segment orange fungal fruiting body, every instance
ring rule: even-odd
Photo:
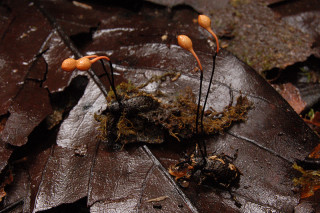
[[[211,27],[211,21],[209,17],[205,15],[199,15],[198,18],[198,24],[205,29],[207,29]]]
[[[85,56],[77,60],[73,59],[74,58],[69,58],[63,61],[61,68],[65,71],[70,72],[76,69],[76,68],[81,71],[85,71],[89,70],[92,64],[101,59],[105,59],[109,61],[111,60],[108,57],[104,56],[91,55],[89,56]],[[90,58],[93,58],[91,61]]]
[[[216,41],[217,48],[216,50],[218,54],[219,51],[219,45],[218,38],[214,32],[212,31],[211,26],[211,21],[209,17],[205,15],[199,15],[198,18],[198,24],[203,28],[209,32],[215,39]]]
[[[188,51],[192,51],[193,50],[192,43],[191,39],[188,36],[184,35],[179,35],[177,38],[179,46],[180,46]]]
[[[71,72],[76,69],[76,60],[72,58],[67,58],[69,59],[65,59],[62,64],[61,67],[64,71]]]
[[[92,64],[90,60],[91,59],[89,59],[85,57],[78,59],[76,64],[76,68],[81,71],[85,71],[89,70]]]
[[[191,53],[192,53],[192,54],[196,60],[198,64],[201,71],[203,70],[202,67],[202,66],[198,57],[194,51],[192,46],[192,42],[190,38],[188,36],[184,35],[179,35],[177,38],[179,46],[180,46]]]

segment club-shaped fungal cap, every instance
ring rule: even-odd
[[[217,50],[216,50],[218,54],[220,48],[219,45],[218,37],[216,35],[212,30],[211,27],[211,21],[209,17],[205,15],[199,15],[198,18],[198,24],[203,28],[209,32],[215,39],[216,40]]]
[[[71,72],[76,69],[76,65],[77,61],[76,60],[72,58],[67,58],[69,59],[65,59],[62,64],[61,66],[62,70],[69,72]]]
[[[89,58],[85,57],[83,57],[79,59],[76,62],[76,68],[81,71],[85,71],[89,70],[92,64]]]
[[[199,59],[194,51],[192,46],[192,42],[190,38],[188,36],[184,35],[179,35],[177,38],[179,46],[180,46],[191,53],[192,53],[192,54],[195,58],[198,64],[201,71],[203,70],[202,67],[202,66]]]
[[[199,15],[198,18],[198,24],[202,27],[207,30],[209,28],[211,28],[211,21],[209,17],[205,15]]]
[[[179,35],[177,38],[179,46],[180,46],[188,51],[189,51],[193,50],[192,43],[191,39],[188,36],[184,35]]]

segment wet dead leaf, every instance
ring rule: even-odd
[[[313,53],[318,57],[320,57],[320,8],[318,0],[304,0],[300,1],[292,2],[288,1],[281,4],[271,5],[272,10],[276,13],[276,15],[280,17],[282,21],[286,22],[289,25],[300,30],[304,33],[309,34],[313,41],[311,48]]]
[[[171,7],[183,4],[186,4],[192,7],[198,12],[209,15],[212,19],[212,28],[217,33],[226,49],[230,51],[235,55],[259,72],[273,68],[284,68],[297,62],[306,60],[308,56],[319,51],[311,47],[314,41],[310,32],[314,28],[310,26],[316,26],[317,21],[313,21],[311,25],[305,25],[303,20],[297,16],[290,18],[295,20],[291,21],[289,17],[284,20],[278,19],[271,9],[268,6],[269,1],[236,0],[230,1],[210,1],[212,0],[194,1],[190,0],[184,1],[174,1],[150,0],[150,1]],[[207,32],[201,31],[202,36],[208,38]],[[320,12],[315,12],[311,16],[317,16]],[[319,18],[309,18],[313,20],[319,20]],[[289,21],[293,24],[288,24]],[[296,24],[298,22],[301,24]]]
[[[117,152],[112,152],[96,138],[98,125],[94,119],[94,114],[106,108],[105,98],[91,78],[87,84],[84,94],[57,130],[48,133],[49,139],[45,137],[34,144],[32,138],[27,144],[31,144],[28,150],[32,150],[40,142],[48,145],[32,155],[25,169],[16,169],[17,183],[10,192],[11,197],[5,198],[4,208],[22,198],[24,203],[18,207],[36,212],[74,203],[80,200],[86,199],[91,212],[112,211],[132,211],[155,212],[160,210],[166,212],[226,212],[273,211],[292,212],[299,202],[299,194],[292,191],[294,172],[292,165],[295,159],[304,159],[317,143],[318,138],[292,109],[257,73],[226,50],[221,50],[216,60],[216,71],[208,105],[220,112],[231,101],[230,92],[236,97],[243,93],[256,106],[248,112],[248,121],[234,125],[226,134],[205,138],[210,153],[223,153],[233,156],[238,149],[238,157],[233,163],[243,172],[238,188],[233,189],[233,193],[242,205],[239,209],[225,190],[210,186],[199,186],[195,183],[191,183],[189,188],[182,190],[174,181],[167,172],[169,165],[178,161],[182,153],[191,151],[194,146],[193,141],[177,143],[168,140],[163,144],[146,147],[139,144],[132,144]],[[84,54],[106,54],[114,61],[116,83],[127,81],[137,85],[147,81],[155,75],[178,71],[182,74],[174,83],[168,78],[161,82],[153,82],[144,89],[148,92],[158,92],[172,98],[187,85],[197,94],[199,74],[190,72],[197,65],[191,55],[177,46],[175,36],[180,33],[188,34],[193,40],[195,50],[198,54],[205,68],[204,87],[208,86],[209,77],[212,66],[212,50],[206,41],[206,35],[192,20],[198,16],[194,11],[184,8],[170,12],[165,8],[147,4],[136,5],[135,11],[116,5],[92,5],[92,10],[75,7],[72,2],[58,1],[40,1],[40,4],[51,17],[51,26],[59,30],[59,34],[54,31],[46,45],[51,48],[43,55],[48,67],[58,73],[51,74],[49,68],[48,79],[45,83],[51,92],[58,91],[67,86],[59,81],[67,82],[70,75],[59,73],[58,64],[65,58],[77,53],[61,38],[66,35],[71,36],[76,42],[83,41],[78,47]],[[164,195],[171,197],[154,205],[145,201]],[[79,32],[86,32],[90,39],[84,39]],[[102,74],[100,66],[93,66],[95,71]],[[90,27],[96,27],[99,22],[99,27],[90,34]],[[168,37],[163,42],[161,37],[165,32]],[[55,140],[51,149],[50,140]]]
[[[280,94],[290,105],[296,112],[298,114],[299,114],[305,109],[306,105],[306,104],[302,99],[299,91],[294,85],[290,83],[285,83],[287,84],[278,85],[274,85],[274,87]]]

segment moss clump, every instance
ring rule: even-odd
[[[117,124],[117,141],[122,137],[127,137],[131,135],[135,135],[137,134],[133,124],[130,120],[126,118],[126,113],[122,113]]]
[[[157,123],[161,124],[161,126],[168,130],[168,133],[179,141],[182,139],[191,138],[194,134],[196,126],[195,125],[197,106],[195,99],[195,96],[192,92],[190,88],[187,88],[184,93],[180,94],[175,101],[171,104],[164,104],[155,111],[156,113],[152,112],[144,114],[143,116]],[[246,97],[239,96],[235,105],[233,106],[227,106],[222,112],[218,112],[207,110],[203,119],[203,135],[209,135],[217,133],[221,133],[231,126],[232,123],[246,120],[246,115],[248,111],[252,106]],[[199,126],[198,132],[202,132],[200,125]],[[203,109],[200,107],[200,111]]]
[[[95,120],[101,124],[98,129],[100,133],[99,137],[102,141],[106,141],[110,145],[117,143],[122,145],[135,142],[159,143],[163,143],[163,130],[140,115],[144,113],[159,107],[159,102],[153,95],[139,90],[130,83],[125,83],[123,82],[116,87],[117,94],[121,101],[123,107],[119,107],[119,105],[115,100],[114,92],[111,89],[107,96],[108,108],[100,115],[95,115]]]
[[[197,107],[195,96],[190,88],[186,88],[172,103],[163,103],[156,97],[152,94],[144,92],[138,89],[144,87],[145,84],[139,87],[135,87],[129,83],[121,83],[117,88],[117,93],[121,100],[122,109],[115,100],[114,94],[111,90],[108,95],[108,108],[100,115],[95,115],[95,119],[100,123],[99,131],[101,140],[106,141],[110,144],[116,142],[123,145],[129,143],[137,142],[156,143],[162,143],[166,135],[172,136],[178,141],[193,137],[195,130],[195,123]],[[230,105],[225,107],[222,112],[218,112],[207,110],[203,119],[203,135],[209,135],[223,132],[235,122],[246,120],[246,114],[252,105],[245,96],[239,96],[234,106]],[[199,125],[198,132],[202,132]]]
[[[110,120],[114,119],[109,115],[108,115],[100,114],[102,115],[94,114],[94,116],[95,120],[99,122],[100,126],[99,124],[98,130],[100,134],[99,133],[98,138],[101,140],[105,140],[107,138],[108,134],[108,127],[110,124]],[[109,125],[108,123],[109,121]]]
[[[117,94],[123,99],[124,98],[128,98],[131,96],[127,96],[130,94],[139,92],[138,91],[138,90],[133,84],[129,83],[122,82],[117,86],[116,87]],[[116,100],[115,97],[114,91],[111,88],[108,93],[107,100],[108,104],[109,103]]]

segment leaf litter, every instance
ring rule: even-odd
[[[283,19],[278,19],[266,1],[240,0],[232,0],[228,2],[216,1],[202,1],[201,3],[196,1],[174,1],[150,0],[154,2],[174,8],[182,4],[189,5],[199,12],[207,14],[212,18],[213,28],[221,40],[222,47],[224,47],[256,70],[261,73],[265,70],[277,67],[282,69],[297,62],[305,61],[311,54],[318,53],[317,49],[311,48],[314,40],[310,31],[304,29],[315,29],[304,25],[299,17],[291,22],[290,17]],[[314,12],[314,16],[318,14]]]
[[[54,145],[43,171],[36,197],[36,210],[50,209],[64,203],[72,203],[86,196],[92,212],[115,209],[143,209],[154,212],[160,206],[142,205],[141,201],[161,196],[165,194],[175,199],[169,202],[165,200],[161,206],[164,211],[176,210],[180,208],[184,213],[187,207],[191,212],[201,211],[208,212],[214,209],[219,210],[240,211],[224,191],[207,186],[191,186],[182,192],[176,184],[167,176],[166,169],[169,165],[178,160],[181,152],[186,150],[185,145],[164,143],[163,145],[150,146],[151,152],[148,147],[130,146],[119,152],[109,152],[94,138],[97,133],[93,114],[104,108],[103,98],[93,100],[90,93],[91,89],[94,97],[103,97],[90,79],[85,94],[62,124],[58,133],[58,145]],[[230,90],[237,95],[241,90],[256,107],[248,112],[248,119],[246,123],[234,125],[228,132],[223,135],[206,138],[209,152],[223,152],[231,156],[238,148],[239,156],[235,163],[244,174],[241,178],[240,187],[234,191],[238,199],[242,204],[241,211],[258,210],[272,210],[291,211],[298,203],[299,197],[291,191],[292,162],[297,158],[302,160],[316,143],[317,139],[313,134],[294,113],[292,109],[252,70],[227,52],[223,51],[217,58],[217,69],[212,94],[208,104],[214,108],[221,109],[230,103]],[[196,76],[188,72],[193,65],[191,58],[181,50],[175,47],[175,43],[168,45],[157,45],[163,49],[157,52],[153,51],[154,46],[130,46],[126,43],[116,42],[110,47],[97,37],[91,46],[85,47],[97,52],[105,50],[113,51],[112,57],[117,58],[116,71],[136,85],[147,80],[146,76],[152,76],[175,68],[183,71],[180,78],[174,83],[166,82],[160,85],[155,84],[161,92],[169,94],[187,84],[197,92]],[[211,55],[201,53],[205,65],[210,70]],[[275,200],[272,195],[283,196],[283,201]],[[155,42],[159,36],[153,35],[148,42]],[[121,62],[121,55],[127,56],[126,61]],[[126,187],[132,188],[132,194],[127,193]],[[205,76],[204,86],[208,84],[208,76]],[[79,155],[79,150],[87,149],[83,154]],[[201,45],[202,40],[198,39],[195,43]],[[95,108],[96,104],[100,104],[100,109]],[[130,55],[133,50],[138,55]],[[121,35],[131,36],[129,32]],[[50,195],[54,195],[54,199],[50,199]],[[180,58],[185,58],[182,64]],[[154,155],[161,161],[155,160]],[[159,191],[159,184],[161,189],[166,191]],[[173,37],[169,33],[168,38]],[[291,117],[288,122],[287,116]],[[137,61],[137,57],[142,59]]]

